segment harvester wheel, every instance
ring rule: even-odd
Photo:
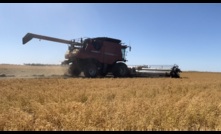
[[[76,77],[80,75],[81,71],[77,66],[76,68],[76,65],[71,64],[68,71],[69,73],[72,77]]]
[[[116,63],[114,67],[113,66],[113,71],[112,72],[115,78],[116,77],[124,77],[128,76],[129,72],[127,65],[124,63]]]
[[[97,77],[98,73],[97,67],[94,63],[91,63],[87,64],[87,65],[84,70],[84,73],[85,77],[92,78],[93,78]]]

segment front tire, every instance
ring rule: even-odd
[[[112,72],[115,78],[116,77],[127,77],[129,73],[129,71],[127,65],[124,63],[116,63],[113,68]]]

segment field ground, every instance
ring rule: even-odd
[[[180,79],[164,78],[97,78],[93,79],[80,77],[81,78],[73,78],[63,77],[67,66],[36,66],[0,65],[0,131],[13,130],[103,130],[172,130],[216,130],[221,131],[221,73],[183,72]]]
[[[65,74],[68,67],[66,66],[39,66],[21,65],[10,65],[5,64],[1,65],[0,66],[0,79],[3,78],[37,78],[42,77],[60,77],[64,75]]]

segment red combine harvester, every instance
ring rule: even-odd
[[[51,41],[67,44],[69,45],[68,50],[65,55],[65,59],[62,63],[62,65],[69,65],[68,73],[72,76],[79,76],[82,71],[85,77],[95,78],[96,77],[104,77],[108,74],[112,74],[115,77],[125,77],[148,76],[165,76],[175,78],[179,78],[180,76],[179,74],[181,71],[177,65],[172,66],[166,69],[161,67],[162,68],[151,68],[151,66],[132,66],[128,67],[125,63],[127,61],[125,57],[127,48],[131,49],[131,47],[126,45],[122,44],[121,40],[112,38],[104,37],[89,38],[83,39],[82,37],[79,41],[73,40],[67,40],[46,36],[31,33],[27,33],[23,38],[23,44],[25,44],[33,38],[41,39]]]

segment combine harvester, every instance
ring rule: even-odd
[[[86,38],[85,39],[81,38],[78,40],[67,40],[46,36],[31,33],[27,33],[22,40],[23,44],[25,44],[33,38],[41,39],[49,41],[52,41],[69,45],[68,50],[65,55],[65,60],[60,64],[65,65],[69,65],[68,73],[72,76],[75,77],[79,76],[83,71],[85,77],[91,78],[100,77],[105,77],[108,73],[116,77],[166,77],[179,78],[180,76],[179,74],[181,71],[177,65],[171,66],[159,66],[157,67],[145,65],[141,66],[128,66],[124,63],[128,60],[126,60],[126,50],[128,47],[131,51],[131,47],[123,44],[119,39],[110,38],[106,37]]]

